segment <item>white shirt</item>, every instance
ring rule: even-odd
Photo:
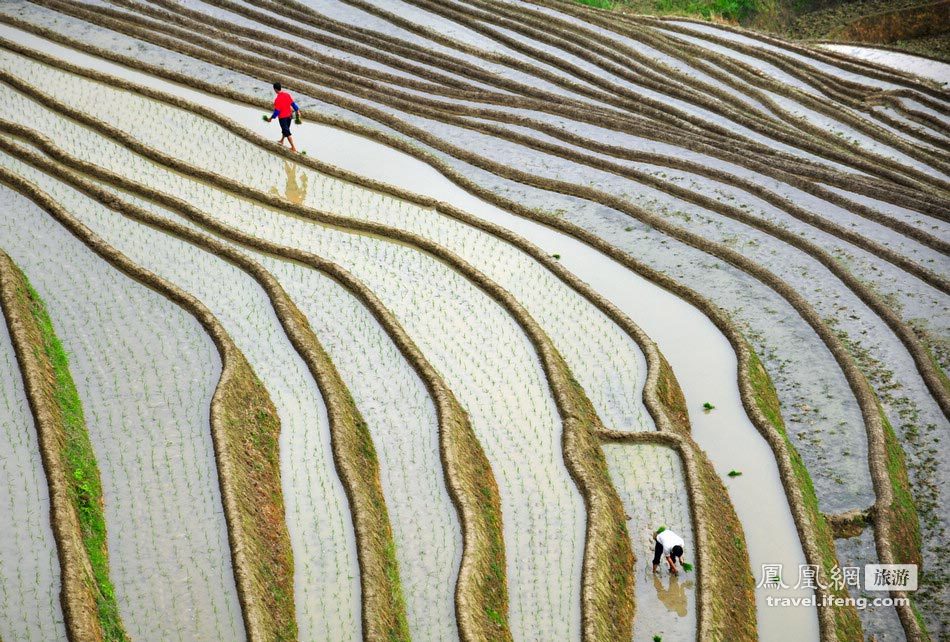
[[[681,546],[685,551],[685,542],[680,536],[668,529],[662,532],[657,536],[657,540],[663,547],[663,554],[667,556],[671,555],[672,549],[676,546]]]

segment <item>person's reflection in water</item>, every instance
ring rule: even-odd
[[[288,161],[284,161],[284,167],[286,175],[286,182],[283,196],[275,186],[270,189],[270,193],[276,196],[281,196],[290,202],[296,205],[302,204],[306,197],[308,176],[304,173],[298,181],[297,172],[297,164]]]
[[[664,604],[668,611],[676,613],[679,617],[685,617],[687,614],[687,589],[691,589],[693,584],[691,581],[681,582],[678,576],[674,574],[668,575],[669,583],[668,588],[664,587],[660,576],[656,574],[652,574],[654,587],[661,602]]]

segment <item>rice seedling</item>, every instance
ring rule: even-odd
[[[730,470],[728,474],[728,476],[733,478],[736,477],[741,476],[743,473],[740,471],[734,470]]]
[[[205,278],[208,273],[208,270],[202,270],[194,273],[194,278],[198,279]],[[154,259],[150,256],[143,254],[140,259],[141,260],[150,264]],[[232,307],[236,311],[242,311],[246,309],[247,305],[236,305]],[[358,238],[353,239],[357,244],[357,246],[367,244],[366,240]],[[167,265],[163,265],[162,263],[154,264],[155,269],[167,269]],[[146,247],[150,253],[154,253],[155,250],[151,249],[151,244],[143,244],[143,251]],[[416,476],[421,479],[439,479],[436,477],[427,477],[421,474]],[[443,586],[442,594],[446,596],[451,595],[451,591],[445,591]],[[338,618],[341,624],[345,624],[346,620],[345,618]],[[447,569],[451,569],[451,565],[447,565],[439,568]],[[312,453],[308,452],[306,456],[312,460]],[[359,251],[354,255],[351,251],[349,256],[359,256]],[[451,616],[451,606],[449,606],[448,611]],[[335,603],[332,601],[326,601],[323,603]],[[119,242],[120,238],[116,238],[116,242]],[[190,286],[192,290],[197,286]],[[223,315],[227,316],[225,312],[222,312]],[[312,236],[312,234],[308,234],[308,236]],[[581,550],[579,546],[577,550]],[[210,297],[207,297],[210,301]]]
[[[373,58],[373,74],[390,73],[433,81],[431,68],[441,56],[453,57],[451,91],[471,89],[481,92],[495,91],[497,80],[504,79],[506,92],[515,87],[558,91],[559,99],[550,103],[579,112],[598,114],[576,104],[577,79],[597,87],[596,91],[614,108],[612,96],[644,98],[635,123],[642,131],[610,132],[610,141],[581,117],[557,116],[557,134],[572,133],[571,145],[581,151],[601,142],[640,154],[651,153],[656,159],[642,174],[662,180],[662,188],[642,190],[630,180],[540,151],[551,135],[527,120],[509,121],[500,109],[478,126],[492,120],[533,142],[520,145],[500,134],[493,138],[455,123],[450,109],[429,109],[427,91],[408,87],[378,89],[376,75],[350,83],[350,67],[340,66],[337,72],[346,87],[360,87],[360,91],[335,88],[320,99],[327,104],[326,114],[338,111],[337,94],[353,101],[347,106],[363,118],[360,108],[371,103],[387,114],[387,125],[411,141],[415,136],[400,126],[426,118],[426,146],[435,151],[432,162],[442,162],[442,154],[456,157],[444,167],[459,161],[456,169],[486,193],[501,194],[531,211],[553,212],[559,222],[580,227],[606,239],[616,231],[634,231],[612,206],[592,196],[598,190],[610,192],[663,214],[684,229],[696,230],[707,239],[740,252],[751,262],[777,261],[807,251],[786,251],[763,230],[766,222],[774,223],[777,228],[812,239],[818,236],[799,220],[791,220],[787,208],[761,205],[762,190],[773,190],[779,199],[799,201],[855,228],[855,234],[885,233],[884,240],[923,263],[942,259],[924,248],[907,249],[918,242],[878,229],[848,209],[848,199],[861,198],[861,207],[886,222],[903,221],[918,229],[930,224],[914,212],[863,196],[847,196],[832,207],[816,193],[803,198],[800,186],[787,185],[773,172],[822,171],[837,172],[848,167],[848,154],[874,148],[874,152],[898,161],[886,170],[905,177],[904,184],[894,192],[913,193],[927,165],[855,131],[857,110],[849,105],[830,111],[810,109],[825,102],[834,106],[840,99],[827,96],[827,86],[846,93],[854,83],[864,83],[894,102],[875,107],[876,114],[859,114],[858,119],[872,118],[910,104],[922,111],[926,105],[909,103],[915,89],[900,89],[905,95],[897,96],[893,78],[879,72],[873,79],[810,55],[785,51],[783,47],[714,27],[685,26],[674,22],[658,25],[630,19],[589,29],[579,19],[571,28],[585,34],[584,41],[599,61],[607,41],[611,56],[618,46],[633,68],[622,77],[601,64],[588,61],[582,70],[564,51],[562,42],[539,31],[526,32],[524,28],[544,13],[555,35],[562,29],[556,16],[567,9],[547,6],[523,10],[499,5],[479,19],[482,25],[478,34],[452,35],[474,45],[469,53],[452,52],[421,58],[419,44],[409,42],[399,52],[403,58],[395,69],[385,54]],[[0,87],[0,101],[10,119],[21,113],[35,113],[57,133],[57,143],[68,152],[168,194],[180,195],[232,226],[257,237],[312,251],[338,262],[374,289],[431,358],[468,410],[497,475],[503,495],[509,569],[512,580],[512,623],[517,636],[539,635],[553,639],[577,637],[572,588],[579,584],[577,554],[583,547],[583,517],[569,479],[565,479],[558,444],[558,421],[534,356],[519,329],[468,284],[430,260],[372,237],[362,237],[297,221],[241,198],[252,194],[276,192],[291,201],[290,179],[284,161],[188,111],[100,83],[94,83],[2,51],[0,57],[3,68],[12,68],[35,85],[50,88],[70,106],[109,122],[123,122],[130,136],[152,148],[231,179],[245,188],[241,193],[224,193],[137,157],[105,137],[97,135],[8,88]],[[605,318],[539,265],[496,238],[426,209],[342,181],[299,166],[296,194],[306,206],[387,225],[421,235],[451,250],[509,290],[550,335],[608,427],[625,430],[649,427],[650,421],[642,411],[638,392],[645,373],[636,347]],[[407,378],[373,320],[354,313],[332,286],[315,285],[286,271],[281,278],[293,282],[308,319],[331,339],[335,357],[360,404],[367,407],[368,428],[381,436],[378,455],[388,503],[392,503],[397,540],[410,542],[408,547],[398,544],[392,554],[405,569],[415,564],[431,571],[403,577],[412,618],[431,617],[439,624],[429,629],[438,638],[450,616],[444,598],[431,615],[422,615],[431,594],[446,597],[445,584],[450,581],[452,546],[457,544],[456,533],[445,526],[444,505],[433,499],[438,475],[418,476],[418,471],[439,469],[432,445],[407,440],[432,421],[431,410],[417,391],[391,385],[391,396],[398,394],[403,406],[387,396],[374,394],[369,385],[385,387],[385,378],[403,383]],[[288,503],[288,520],[299,526],[294,545],[313,552],[313,533],[322,536],[321,528],[335,529],[333,542],[340,542],[347,516],[345,508],[328,515],[328,525],[307,526],[306,521],[317,522],[321,498],[334,495],[333,481],[300,473],[306,466],[326,466],[326,446],[312,435],[303,436],[304,411],[295,407],[292,395],[302,393],[300,404],[314,402],[306,419],[324,435],[318,395],[280,380],[279,374],[269,374],[268,384],[284,390],[281,414],[298,412],[294,430],[301,441],[282,445],[292,463],[284,465],[285,486],[301,496]],[[704,269],[695,269],[683,259],[689,255],[663,232],[643,224],[635,236],[625,235],[622,250],[708,294],[743,321],[756,320],[740,296],[753,291],[743,275],[727,274],[714,262],[699,262]],[[742,172],[754,174],[755,192],[686,170],[670,168],[662,153],[679,162],[694,162],[717,171],[727,164],[721,157],[731,146],[710,144],[702,135],[678,138],[676,131],[686,121],[709,120],[710,134],[729,139],[720,129],[752,128],[756,139],[742,142],[751,150],[757,146],[768,148],[770,163],[760,164],[757,153],[733,154],[730,161]],[[193,291],[223,306],[238,307],[245,302],[236,295],[223,296],[213,286],[229,277],[220,269],[195,270],[193,275],[177,273],[176,252],[150,252],[153,235],[129,225],[119,240],[139,249],[141,262],[154,261]],[[642,526],[632,542],[640,551],[654,524],[663,522],[680,533],[684,528],[682,515],[654,488],[646,481],[628,478],[624,481],[637,485],[637,498],[650,497],[647,516],[636,516]],[[316,592],[300,591],[306,597],[299,610],[313,631],[328,631],[321,627],[326,621],[345,622],[359,633],[359,623],[353,623],[351,596],[324,604]],[[477,86],[468,76],[471,62],[489,62],[478,51],[497,53],[487,45],[491,28],[510,30],[521,43],[517,50],[518,71],[491,60],[488,74],[479,73]],[[155,445],[165,445],[150,458],[148,448],[129,449],[120,466],[172,468],[179,457],[191,463],[187,436],[176,435]],[[190,394],[181,381],[162,386],[151,380],[140,393],[139,404],[149,409],[164,404],[177,408],[166,413],[177,421],[185,417],[180,409],[196,402],[197,393]],[[134,329],[148,314],[164,315],[163,307],[156,305],[141,313],[144,296],[130,303],[84,312],[87,322]],[[127,443],[139,439],[140,423],[123,424],[141,408],[130,403],[115,411],[105,403],[106,392],[101,392],[88,417],[117,431]],[[108,362],[117,381],[103,383],[88,364],[76,380],[88,387],[97,386],[120,398],[131,391],[126,382],[141,376],[142,368],[129,359]],[[244,309],[227,314],[229,327],[242,328],[247,344],[270,332],[267,340],[260,340],[260,351],[273,347],[273,320],[260,317],[258,311]],[[142,347],[135,338],[110,338],[109,349],[128,351],[144,364],[161,364],[150,376],[163,383],[163,370],[169,363],[158,340]],[[748,231],[714,213],[715,205],[699,205],[662,191],[679,185],[687,186],[689,193],[708,197],[749,217]],[[214,483],[214,469],[199,465],[173,498],[203,497],[203,487]],[[638,69],[649,61],[660,61],[676,80],[676,103],[656,108],[655,101],[667,102],[668,92],[654,74],[642,75]],[[66,12],[58,13],[54,28],[103,39],[104,29],[90,24],[80,28]],[[138,43],[141,58],[156,57],[174,70],[177,54],[158,51],[146,32]],[[411,521],[412,503],[405,496],[412,482],[426,508],[438,508],[427,521]],[[546,179],[567,177],[571,187],[558,196],[533,186],[531,172]],[[488,141],[498,146],[501,169],[496,172],[461,156],[488,154]],[[191,350],[210,363],[215,359],[200,337],[172,341],[174,349]],[[819,274],[804,258],[787,271],[795,287]],[[668,467],[640,454],[629,456],[644,467],[675,479],[680,472],[671,461]],[[363,25],[345,36],[356,42],[369,37],[368,31],[393,20],[381,6],[371,28]],[[841,293],[818,294],[826,287],[824,282],[806,297],[818,306],[834,306]],[[800,127],[803,122],[814,128],[799,138],[816,147],[807,151],[796,147],[796,138],[785,135],[789,127]],[[141,598],[127,598],[147,616],[136,616],[145,621],[172,604],[144,605]],[[199,565],[193,585],[207,587],[217,581],[214,569]],[[345,577],[350,590],[357,574],[350,555],[349,566],[338,561],[337,577]],[[233,617],[230,602],[213,602],[210,610],[215,620]],[[824,129],[834,140],[833,149],[843,151],[832,160],[825,156],[821,133],[813,129]],[[426,28],[433,9],[413,4],[413,19]],[[206,534],[206,541],[191,545],[191,549],[224,550],[221,540]],[[321,569],[299,567],[301,584],[316,583]],[[174,10],[208,12],[216,20],[226,13],[195,3]],[[257,40],[261,48],[285,29],[278,16],[268,27],[271,38]],[[122,556],[126,581],[135,574],[127,567],[135,562],[126,543]],[[450,13],[464,15],[479,11],[479,2],[461,4]],[[252,64],[241,47],[234,44],[233,65]],[[476,100],[453,98],[462,118]],[[529,114],[526,108],[517,114],[518,119],[551,119],[553,113]],[[194,49],[195,55],[216,51],[214,37]],[[112,221],[83,212],[100,229],[111,227]],[[756,115],[734,128],[738,101],[742,117],[752,109]],[[305,461],[302,454],[308,447],[325,458],[321,462]],[[35,18],[49,9],[30,6],[17,11]],[[153,549],[161,547],[161,540],[152,532],[141,536]],[[80,202],[66,190],[57,191],[56,198],[74,205]],[[115,43],[117,52],[129,38],[111,33],[105,41]],[[352,62],[363,57],[359,54],[341,50],[332,54]],[[233,638],[236,630],[213,631],[206,637]],[[855,257],[840,244],[831,246],[835,256]],[[459,22],[459,18],[442,16],[437,30]],[[519,170],[524,181],[506,179],[508,167]],[[568,195],[575,188],[589,188],[590,198]],[[309,70],[326,53],[322,44],[319,55],[307,60]],[[202,591],[198,589],[199,619],[205,617]],[[612,154],[600,144],[598,164]],[[440,551],[420,562],[422,548]],[[426,117],[414,112],[414,102],[427,107]],[[96,291],[96,278],[82,284],[88,292]],[[167,566],[158,576],[167,584],[172,584]],[[258,18],[244,16],[240,20],[242,30]],[[775,78],[795,91],[776,91]],[[450,138],[460,152],[446,151],[445,140]],[[875,163],[865,163],[862,172],[876,174]],[[535,626],[537,620],[557,622],[546,629]],[[345,10],[340,17],[343,25],[355,19]],[[728,73],[709,73],[729,61]],[[534,40],[544,40],[543,50],[533,53]],[[398,91],[415,92],[415,96],[399,96],[399,103],[394,102]],[[496,108],[488,102],[477,106],[486,113]],[[564,542],[556,552],[545,546],[551,542]],[[709,401],[701,406],[707,414],[716,408]],[[690,637],[694,630],[682,636],[660,631],[669,638]],[[146,529],[161,522],[150,514]],[[870,264],[864,274],[877,274],[877,266]],[[120,475],[123,469],[113,462],[110,471]],[[704,97],[702,104],[690,102],[691,95]],[[781,131],[781,146],[769,136]],[[861,190],[861,180],[843,188]],[[91,355],[104,348],[100,345],[89,345]],[[779,115],[793,116],[797,122],[784,122]],[[153,10],[142,3],[133,12]],[[154,568],[136,568],[144,577]],[[442,527],[419,530],[438,521]],[[544,51],[543,76],[538,56]],[[839,243],[822,237],[815,243]],[[638,631],[642,640],[653,632]],[[138,115],[129,124],[127,113]],[[504,619],[497,611],[487,616]],[[644,79],[650,79],[649,90],[643,86]],[[562,255],[550,254],[550,258],[559,261]],[[742,44],[742,48],[732,47],[729,41]],[[695,245],[689,251],[707,251]],[[256,363],[264,370],[264,357]],[[835,84],[835,77],[849,82]],[[122,422],[110,415],[122,414]],[[275,58],[275,65],[288,64]],[[743,473],[730,471],[730,478]]]

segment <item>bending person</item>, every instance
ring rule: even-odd
[[[661,557],[665,557],[671,573],[676,575],[677,571],[676,566],[677,561],[682,567],[685,542],[681,537],[669,529],[661,528],[654,534],[655,545],[654,548],[654,556],[652,564],[654,573],[657,572]]]

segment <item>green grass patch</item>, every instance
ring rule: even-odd
[[[708,19],[716,17],[734,21],[740,21],[749,17],[756,8],[755,0],[655,0],[655,8],[658,12],[675,14],[698,15]]]
[[[919,516],[911,491],[904,452],[883,409],[878,404],[878,409],[884,429],[888,476],[892,487],[893,499],[890,509],[891,542],[895,556],[894,563],[916,564],[923,571],[922,544]],[[926,625],[912,600],[911,607],[925,641],[930,639]],[[913,600],[913,593],[906,594]]]
[[[485,601],[484,610],[486,616],[498,630],[499,639],[511,640],[507,620],[507,582],[503,562],[505,558],[505,548],[501,521],[497,504],[497,490],[493,490],[493,486],[483,480],[479,488],[483,518],[488,529],[489,549],[486,553],[486,559],[489,560],[488,569],[489,586],[485,587],[484,597]]]
[[[399,568],[394,540],[390,540],[385,549],[385,558],[386,572],[391,593],[390,600],[401,607],[398,611],[396,622],[392,625],[388,633],[388,638],[393,642],[409,639],[406,634],[409,629],[405,608],[405,602],[400,579]]]
[[[911,609],[915,619],[923,635],[923,642],[930,642],[932,638],[930,636],[922,615],[913,601],[911,601]]]
[[[498,612],[491,608],[486,607],[486,614],[492,622],[494,622],[497,626],[502,627],[506,626],[506,623],[504,619]]]
[[[53,396],[61,415],[63,435],[62,452],[69,498],[77,512],[83,546],[89,559],[99,620],[105,640],[125,641],[129,639],[123,627],[115,597],[114,587],[109,576],[108,554],[101,482],[95,456],[87,431],[81,401],[70,373],[68,356],[56,334],[47,310],[38,294],[21,273],[28,295],[29,310],[42,338],[40,358],[51,364]]]
[[[596,8],[601,9],[610,9],[614,8],[615,3],[611,0],[577,0],[577,2]]]
[[[473,508],[478,512],[468,524],[474,546],[471,562],[471,581],[460,585],[464,593],[467,613],[471,614],[473,638],[511,642],[512,637],[507,623],[508,611],[505,546],[499,493],[490,465],[468,421],[467,415],[455,399],[451,397],[455,418],[447,424],[450,434],[444,439],[457,454],[451,458],[459,463],[447,471],[465,487],[465,494],[471,496]]]
[[[891,515],[893,545],[897,556],[896,562],[922,565],[921,548],[921,536],[917,511],[910,488],[904,453],[898,441],[891,425],[884,412],[878,407],[884,428],[888,475],[893,491],[893,501],[891,507]]]
[[[368,636],[393,642],[410,640],[410,635],[394,537],[387,506],[381,485],[378,456],[367,424],[332,361],[313,334],[312,341],[329,376],[327,386],[342,403],[343,409],[337,414],[339,442],[337,455],[342,475],[355,497],[350,502],[356,528],[362,531],[360,545],[363,549],[365,562],[361,562],[361,577],[363,597],[364,618],[373,632]],[[301,314],[302,324],[308,324]]]
[[[945,391],[950,392],[950,380],[934,355],[932,350],[928,347],[926,351],[929,358]]]
[[[507,603],[501,600],[507,600],[507,594],[503,589],[506,585],[505,569],[498,560],[504,560],[505,550],[501,520],[493,500],[494,494],[488,484],[483,484],[480,489],[484,502],[482,512],[486,523],[491,530],[489,557],[492,561],[489,565],[490,575],[494,588],[491,594],[494,600],[485,606],[486,614],[497,625],[506,629],[508,627],[505,616]]]
[[[624,9],[629,12],[646,14],[684,16],[708,19],[722,19],[736,22],[746,20],[753,16],[767,0],[575,0],[577,3],[604,10]]]

